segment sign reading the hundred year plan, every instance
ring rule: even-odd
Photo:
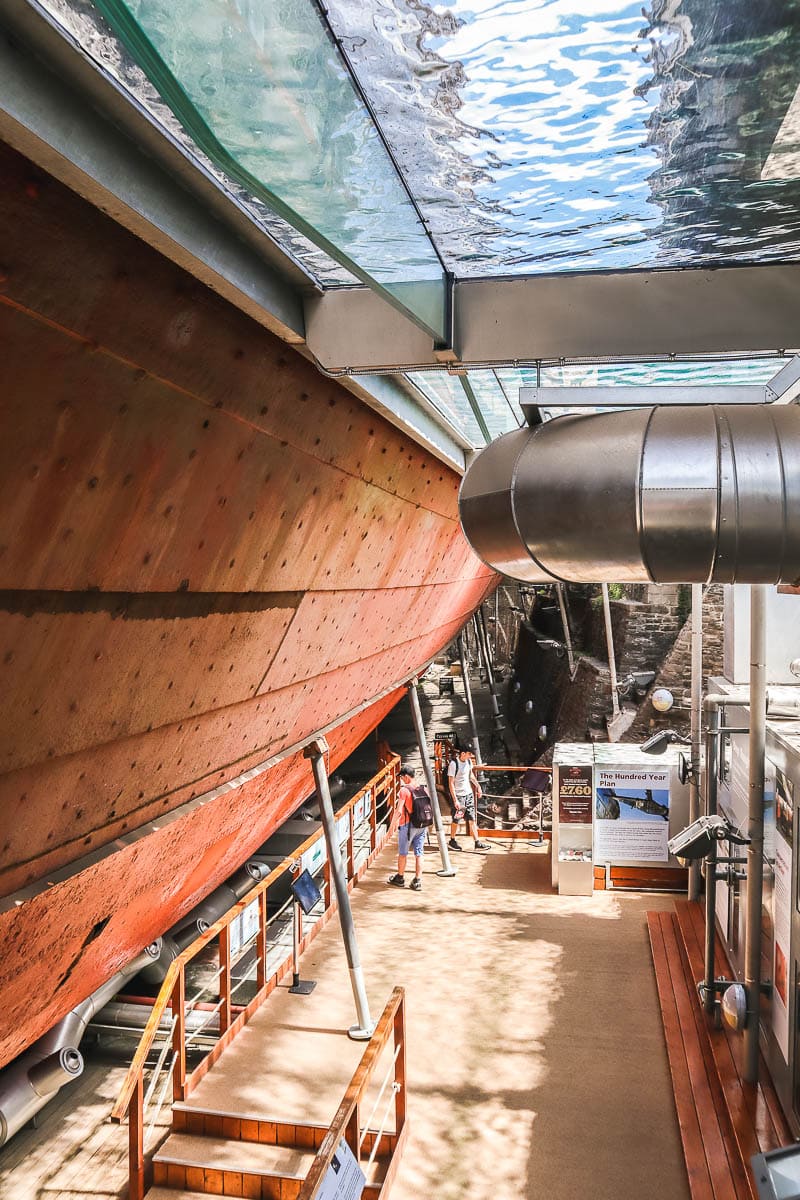
[[[669,833],[670,773],[668,769],[657,770],[617,767],[597,767],[595,771],[595,803],[594,854],[595,862],[615,863],[621,861],[668,861],[669,854],[667,844]]]
[[[559,765],[558,803],[559,809],[558,818],[560,823],[569,823],[592,824],[592,766]]]

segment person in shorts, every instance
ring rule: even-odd
[[[475,816],[476,801],[483,794],[475,773],[473,756],[467,749],[460,749],[456,757],[452,759],[448,766],[448,784],[452,817],[448,847],[460,852],[462,848],[456,839],[459,821],[463,819],[466,825],[467,835],[473,837],[475,849],[484,850],[491,848],[487,843],[479,839]]]
[[[398,790],[397,806],[400,811],[398,830],[398,853],[397,872],[388,879],[388,884],[397,887],[405,887],[404,874],[409,851],[413,852],[415,864],[415,874],[410,886],[412,890],[419,891],[422,887],[422,868],[426,833],[425,829],[415,829],[411,823],[412,803],[412,794],[411,790],[415,772],[410,768],[402,765],[399,772],[400,786]]]

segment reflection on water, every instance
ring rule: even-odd
[[[653,0],[648,9],[618,0],[462,0],[431,7],[414,0],[330,0],[330,19],[354,64],[449,267],[459,275],[667,266],[796,258],[800,253],[800,187],[787,168],[800,159],[791,141],[777,157],[773,144],[800,81],[800,4],[792,0]]]
[[[458,276],[738,263],[800,259],[800,0],[643,0],[580,0],[324,0],[307,0],[309,10],[318,2],[352,63],[449,269]],[[171,136],[186,144],[186,134],[105,25],[90,0],[42,0],[49,12],[146,107]],[[265,228],[327,285],[350,282],[351,276],[189,146],[191,151]],[[363,171],[372,188],[363,237],[394,262],[394,227],[380,210],[382,187],[378,172]],[[332,105],[325,110],[324,150],[351,145],[351,130]],[[218,9],[266,15],[276,12],[275,0],[216,0]],[[285,144],[283,163],[301,164],[303,149]],[[300,188],[316,177],[304,166],[296,171]],[[179,6],[161,3],[160,8],[172,21]],[[311,69],[299,46],[295,65]]]

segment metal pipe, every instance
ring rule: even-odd
[[[476,645],[476,658],[479,676],[485,671],[485,663],[478,626],[478,619],[477,614],[473,614],[472,622]],[[488,671],[487,676],[488,679]]]
[[[796,405],[739,405],[671,406],[560,417],[498,438],[472,460],[462,482],[459,500],[462,528],[482,561],[505,575],[528,582],[701,582],[790,583],[800,577],[800,407]]]
[[[4,1145],[16,1132],[31,1120],[42,1107],[53,1098],[64,1084],[80,1076],[84,1063],[78,1046],[91,1019],[122,988],[123,984],[160,952],[161,944],[159,940],[144,950],[71,1011],[0,1073],[0,1146]]]
[[[617,687],[617,679],[609,594],[607,583],[601,583],[608,660],[609,668],[613,718],[619,717],[620,712],[619,701]]]
[[[767,695],[766,688],[766,590],[764,586],[753,586],[751,590],[751,625],[749,772],[749,798],[747,866],[747,897],[745,921],[745,982],[748,1016],[744,1034],[743,1078],[747,1082],[756,1083],[758,1079],[761,982],[761,929],[763,878],[764,802]]]
[[[456,873],[450,862],[446,838],[443,825],[434,771],[430,759],[418,695],[418,680],[412,679],[409,684],[409,699],[418,746],[429,793],[431,797],[435,828],[443,868],[436,873],[444,877],[453,877]]]
[[[499,731],[503,728],[503,720],[501,715],[498,701],[496,684],[492,664],[491,655],[484,614],[482,605],[476,614],[476,628],[481,645],[484,661],[486,665],[487,679],[490,692],[490,700],[495,728]]]
[[[160,984],[166,976],[170,964],[195,938],[204,932],[269,873],[270,865],[264,862],[253,860],[248,862],[170,928],[162,937],[160,954],[142,970],[142,979],[151,984]]]
[[[122,1001],[112,1000],[103,1006],[89,1024],[94,1027],[110,1030],[118,1029],[123,1032],[130,1031],[141,1032],[146,1026],[152,1011],[152,1004],[148,1006]],[[213,1013],[210,1018],[207,1010],[196,1007],[185,1012],[185,1023],[187,1032],[196,1032],[202,1029],[208,1029],[210,1036],[219,1036],[219,1013]],[[158,1033],[170,1033],[174,1024],[172,1018],[167,1011],[159,1021]]]
[[[714,1012],[716,1004],[715,976],[716,864],[716,849],[706,860],[705,889],[705,935],[704,956],[705,968],[702,994],[705,1011],[710,1015]],[[717,761],[716,748],[719,737],[720,713],[718,704],[711,707],[706,737],[706,776],[705,805],[706,815],[715,815],[717,811]]]
[[[565,585],[559,581],[555,587],[562,623],[564,634],[565,645],[567,650],[570,678],[574,680],[576,672],[571,634],[566,606],[565,593]]]
[[[310,758],[316,786],[323,829],[332,877],[337,899],[339,920],[347,959],[357,1015],[357,1024],[348,1028],[348,1036],[356,1040],[369,1040],[374,1030],[374,1025],[370,1013],[353,921],[345,869],[340,852],[324,757],[328,750],[328,744],[324,738],[317,738],[304,751],[304,757]]]
[[[689,783],[689,823],[695,821],[700,816],[700,748],[701,730],[700,717],[702,697],[702,663],[703,641],[702,616],[703,594],[702,584],[693,584],[691,594],[691,713],[690,728],[691,750],[691,771]],[[700,861],[695,859],[689,864],[687,894],[690,901],[699,899],[701,888]]]
[[[464,637],[461,633],[458,638],[458,645],[462,676],[462,681],[464,689],[472,737],[473,751],[479,763],[483,761],[480,750],[477,726],[472,696],[464,644]]]

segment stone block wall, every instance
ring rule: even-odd
[[[690,723],[691,685],[691,623],[688,617],[671,650],[666,657],[647,696],[641,703],[635,720],[622,739],[633,742],[644,740],[653,730],[671,727],[687,733]],[[704,589],[703,606],[703,690],[707,690],[709,678],[722,673],[723,661],[723,588],[717,584]],[[675,698],[673,708],[666,714],[657,713],[653,708],[649,698],[655,688],[667,688]]]

